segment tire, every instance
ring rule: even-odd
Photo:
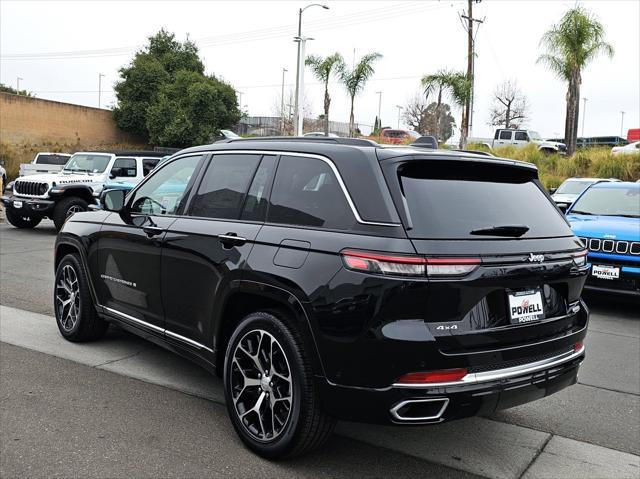
[[[60,262],[56,270],[54,286],[54,310],[57,325],[63,337],[69,341],[76,342],[95,340],[103,337],[108,328],[109,323],[100,318],[95,309],[90,292],[87,274],[77,254],[67,254]]]
[[[262,457],[273,459],[302,455],[320,446],[330,437],[336,421],[322,410],[313,371],[305,352],[300,334],[281,319],[267,312],[255,312],[244,318],[232,334],[226,350],[224,369],[224,385],[226,404],[231,421],[237,433],[247,447]],[[259,401],[257,411],[261,412],[260,421],[255,408]],[[248,386],[247,379],[253,380]],[[266,351],[271,351],[270,358]]]
[[[17,228],[24,229],[31,229],[37,226],[41,222],[42,218],[35,216],[25,216],[21,215],[13,208],[10,207],[5,210],[7,221],[12,225]]]
[[[55,206],[53,214],[53,219],[56,230],[60,230],[64,224],[68,216],[76,212],[84,211],[88,211],[88,204],[84,199],[77,197],[72,196],[61,199]]]

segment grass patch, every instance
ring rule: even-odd
[[[488,151],[499,157],[523,161],[535,164],[539,171],[539,176],[546,188],[553,188],[558,186],[568,177],[586,177],[615,178],[625,181],[637,181],[640,177],[640,153],[613,156],[609,147],[579,149],[573,156],[568,157],[557,154],[546,154],[539,151],[536,145],[530,144],[524,147],[506,146],[489,150],[486,146],[478,144],[469,144],[467,149]]]

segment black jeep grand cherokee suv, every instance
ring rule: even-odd
[[[111,322],[189,358],[222,376],[231,421],[243,441],[258,454],[273,458],[303,453],[321,444],[329,436],[336,418],[380,423],[429,424],[493,411],[544,397],[576,382],[589,314],[580,296],[587,270],[584,250],[538,180],[533,165],[467,153],[404,147],[384,148],[365,140],[277,138],[233,141],[183,150],[164,163],[128,195],[114,190],[105,194],[102,211],[73,214],[56,240],[55,312],[61,334],[72,342],[100,338]]]

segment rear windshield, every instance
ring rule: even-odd
[[[66,156],[50,154],[38,155],[36,160],[37,164],[61,165],[65,165],[71,156]]]
[[[592,184],[593,184],[593,181],[577,181],[571,180],[573,181],[566,181],[562,184],[560,186],[556,191],[557,194],[579,194]]]
[[[489,164],[477,164],[458,161],[453,162],[441,161],[412,162],[400,168],[398,172],[412,226],[407,233],[411,238],[456,239],[478,239],[509,236],[504,234],[505,228],[513,237],[532,238],[571,236],[572,232],[563,217],[555,208],[538,185],[534,172],[521,169]],[[521,233],[513,233],[514,229]]]

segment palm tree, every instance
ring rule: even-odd
[[[540,56],[536,62],[544,64],[560,78],[568,82],[568,88],[566,96],[565,140],[567,148],[567,155],[575,153],[577,138],[580,95],[581,71],[590,62],[602,53],[612,58],[614,52],[613,47],[604,41],[604,28],[597,18],[579,5],[565,13],[559,24],[554,25],[542,37],[540,44],[546,47],[547,53]]]
[[[436,137],[440,142],[439,133],[441,129],[440,125],[442,112],[441,110],[443,95],[445,94],[449,96],[455,105],[461,107],[463,116],[461,124],[464,124],[464,114],[465,116],[464,106],[470,94],[470,83],[463,72],[455,71],[440,70],[434,74],[426,75],[420,80],[424,89],[425,98],[437,91],[436,110]]]
[[[344,66],[341,71],[341,79],[349,95],[351,101],[350,118],[349,123],[350,137],[354,136],[355,123],[354,118],[354,102],[355,96],[363,90],[367,81],[373,76],[374,72],[373,64],[383,56],[379,53],[375,52],[363,56],[353,69],[349,69]]]
[[[329,136],[329,112],[331,100],[328,89],[328,85],[332,74],[339,74],[344,68],[344,61],[342,56],[338,52],[324,58],[314,55],[308,56],[305,62],[306,66],[310,66],[316,78],[324,84],[324,130],[325,136]]]

